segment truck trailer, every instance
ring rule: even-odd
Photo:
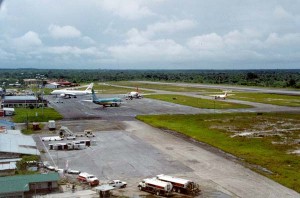
[[[173,191],[180,193],[182,193],[190,195],[196,195],[200,193],[201,191],[199,187],[199,185],[192,181],[186,179],[178,178],[175,177],[162,174],[158,175],[157,174],[156,178],[161,181],[168,182],[170,182],[171,183],[173,187]]]
[[[155,194],[159,196],[159,195],[168,196],[172,194],[172,187],[173,187],[171,183],[169,182],[162,181],[155,178],[147,178],[140,182],[138,186],[139,190],[144,191],[151,192],[149,193]]]

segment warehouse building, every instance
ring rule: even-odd
[[[0,159],[18,158],[22,155],[40,155],[40,153],[36,146],[36,142],[33,140],[32,136],[28,136],[24,135],[18,130],[7,130],[4,132],[0,133]]]
[[[48,102],[48,101],[39,97],[31,96],[5,96],[2,100],[2,105],[1,103],[2,108],[5,107],[42,107],[42,106],[46,107]]]
[[[0,198],[18,198],[31,197],[35,196],[35,197],[40,194],[44,194],[52,192],[57,191],[59,186],[58,187],[59,174],[57,173],[49,173],[47,174],[42,174],[24,175],[1,177],[0,178]]]

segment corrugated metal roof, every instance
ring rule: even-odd
[[[6,162],[4,163],[0,163],[0,171],[9,170],[15,170],[16,168],[16,162]]]
[[[3,98],[4,101],[13,100],[36,100],[38,99],[34,96],[5,96],[4,100]]]
[[[7,130],[7,133],[0,133],[0,152],[13,153],[25,154],[36,155],[40,155],[40,153],[36,147],[36,143],[33,139],[32,136],[29,136],[21,134],[19,130]]]
[[[6,126],[13,127],[16,125],[12,122],[11,122],[4,120],[0,120],[0,126]]]
[[[7,193],[20,192],[29,191],[29,183],[55,181],[59,180],[59,174],[57,173],[50,173],[46,174],[42,174],[26,175],[11,176],[5,177],[0,177],[0,194],[3,193]]]

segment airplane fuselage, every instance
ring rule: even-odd
[[[120,106],[121,102],[122,102],[122,100],[118,98],[104,98],[106,99],[101,99],[93,100],[93,103],[100,105],[107,106]]]
[[[73,90],[55,90],[50,93],[53,95],[61,95],[61,94],[74,96],[85,95],[93,93],[90,91],[85,91]]]

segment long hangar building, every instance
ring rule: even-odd
[[[1,106],[2,108],[5,107],[42,107],[42,106],[46,107],[48,102],[46,102],[48,101],[39,97],[31,96],[5,96],[2,100]]]

